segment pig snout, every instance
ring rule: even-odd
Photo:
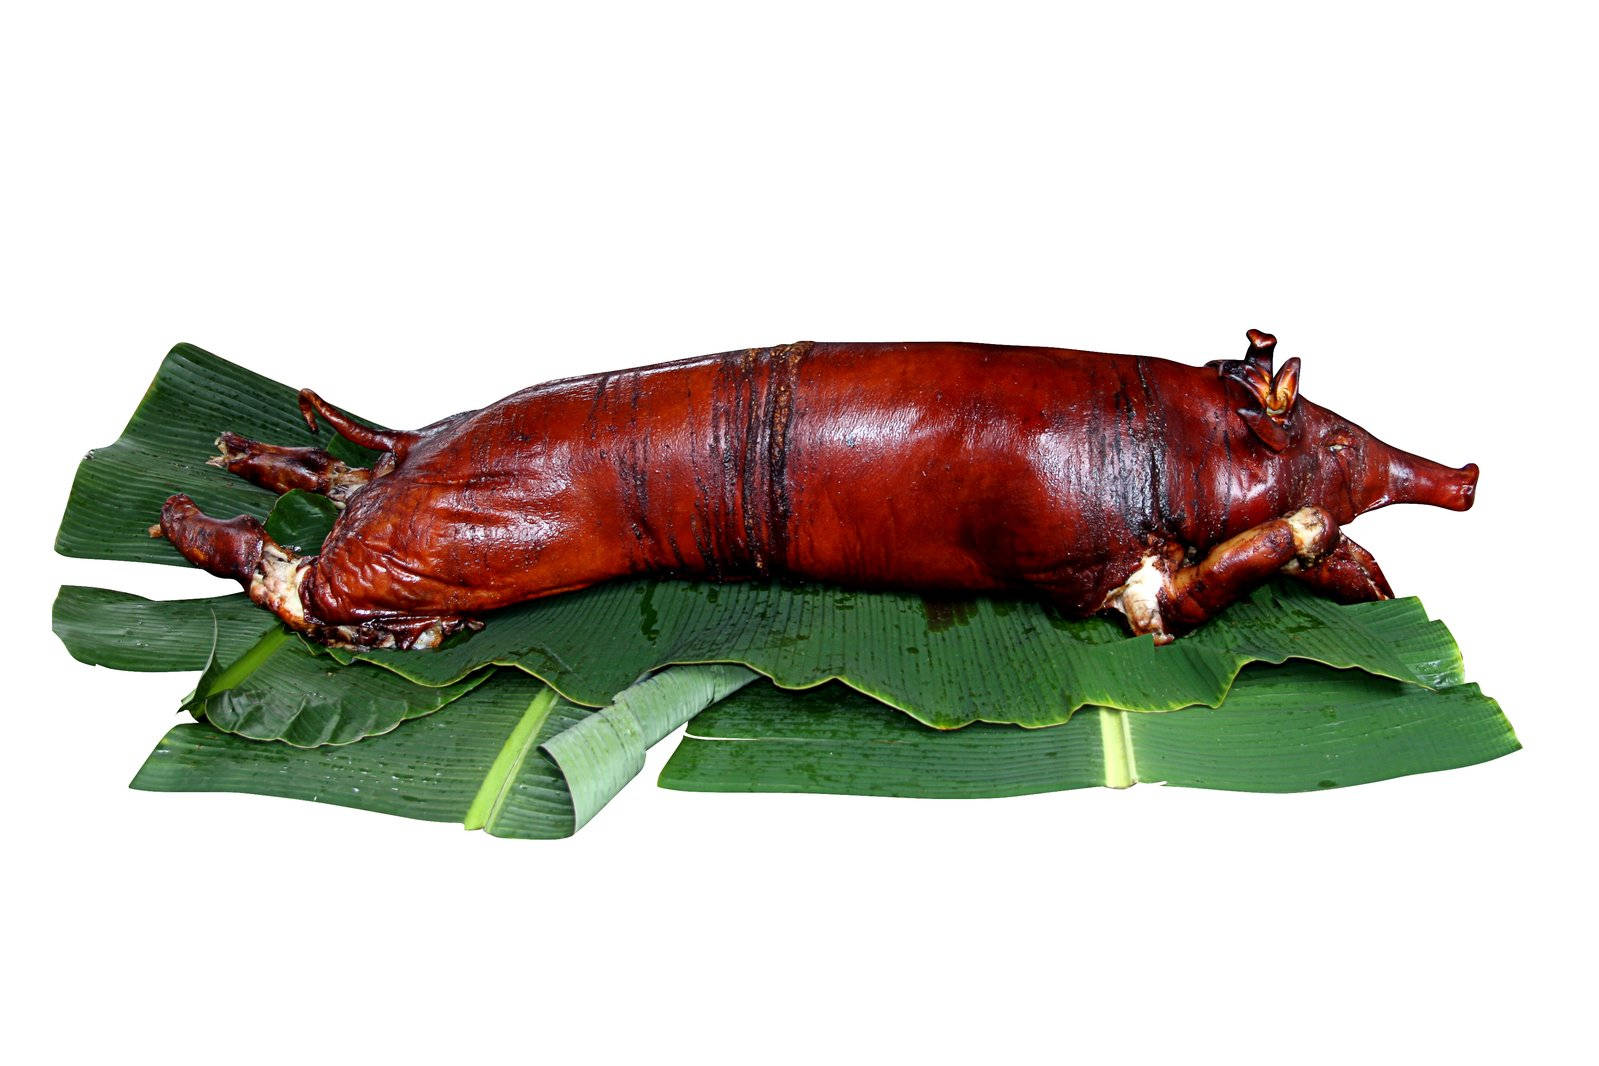
[[[1414,502],[1459,511],[1468,510],[1473,504],[1480,470],[1474,462],[1457,469],[1403,453],[1398,453],[1391,464],[1389,474],[1389,489],[1392,502]]]
[[[1455,488],[1455,502],[1451,505],[1451,509],[1462,511],[1470,509],[1474,502],[1475,491],[1479,475],[1479,469],[1476,463],[1469,463],[1459,470]]]

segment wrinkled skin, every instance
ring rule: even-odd
[[[318,487],[348,505],[317,558],[293,559],[253,529],[216,523],[176,496],[163,513],[162,531],[195,563],[237,579],[292,625],[330,643],[429,645],[488,610],[633,574],[738,578],[778,574],[850,586],[1036,595],[1074,614],[1120,609],[1135,630],[1167,640],[1280,570],[1345,601],[1389,595],[1377,563],[1339,530],[1361,513],[1390,503],[1415,502],[1463,510],[1472,504],[1477,468],[1452,469],[1390,447],[1334,413],[1297,397],[1298,360],[1271,374],[1273,338],[1253,331],[1247,357],[1196,367],[1155,358],[966,343],[802,344],[737,352],[548,383],[411,433],[381,434],[347,421],[308,392],[303,403],[350,437],[388,453],[371,471],[331,470],[325,453],[225,438],[219,464],[274,489]]]

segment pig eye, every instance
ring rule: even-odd
[[[1342,434],[1336,434],[1328,438],[1326,446],[1331,453],[1337,454],[1351,446],[1352,442],[1348,437]]]

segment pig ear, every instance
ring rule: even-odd
[[[1293,357],[1285,363],[1272,380],[1271,392],[1266,408],[1268,414],[1274,417],[1280,416],[1285,418],[1292,413],[1297,400],[1301,362],[1298,357]]]
[[[1215,361],[1207,365],[1216,367],[1219,375],[1239,387],[1249,403],[1237,411],[1262,444],[1274,451],[1282,451],[1291,441],[1294,427],[1292,417],[1297,400],[1300,363],[1298,358],[1292,358],[1273,376],[1272,369],[1276,337],[1254,329],[1248,331],[1250,346],[1243,359]]]
[[[1269,377],[1272,367],[1277,339],[1274,335],[1250,328],[1245,334],[1251,345],[1245,355],[1245,362],[1254,367],[1260,367]]]
[[[1250,409],[1240,409],[1238,413],[1260,441],[1273,452],[1281,452],[1291,443],[1291,436],[1287,427],[1264,412]]]

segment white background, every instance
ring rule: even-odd
[[[1575,1061],[1593,1051],[1577,1024],[1594,1000],[1592,502],[1594,221],[1592,30],[1561,5],[1142,5],[1122,16],[1102,8],[811,3],[788,5],[526,5],[18,6],[0,26],[0,325],[7,378],[5,853],[8,1040],[34,1060],[157,1054],[166,1062],[499,1061]],[[1253,325],[1305,360],[1304,392],[1402,447],[1484,470],[1472,513],[1397,508],[1361,519],[1353,533],[1459,637],[1471,676],[1503,703],[1527,750],[1476,768],[1321,794],[1271,797],[1143,787],[974,803],[678,794],[651,786],[668,752],[575,840],[508,843],[446,827],[268,798],[137,794],[124,786],[172,717],[187,678],[114,673],[74,664],[48,631],[49,600],[63,581],[175,596],[224,591],[199,571],[63,560],[49,549],[77,458],[115,438],[169,345],[184,339],[394,425],[421,424],[547,378],[793,339],[975,339],[1158,354],[1195,362],[1239,354]]]

